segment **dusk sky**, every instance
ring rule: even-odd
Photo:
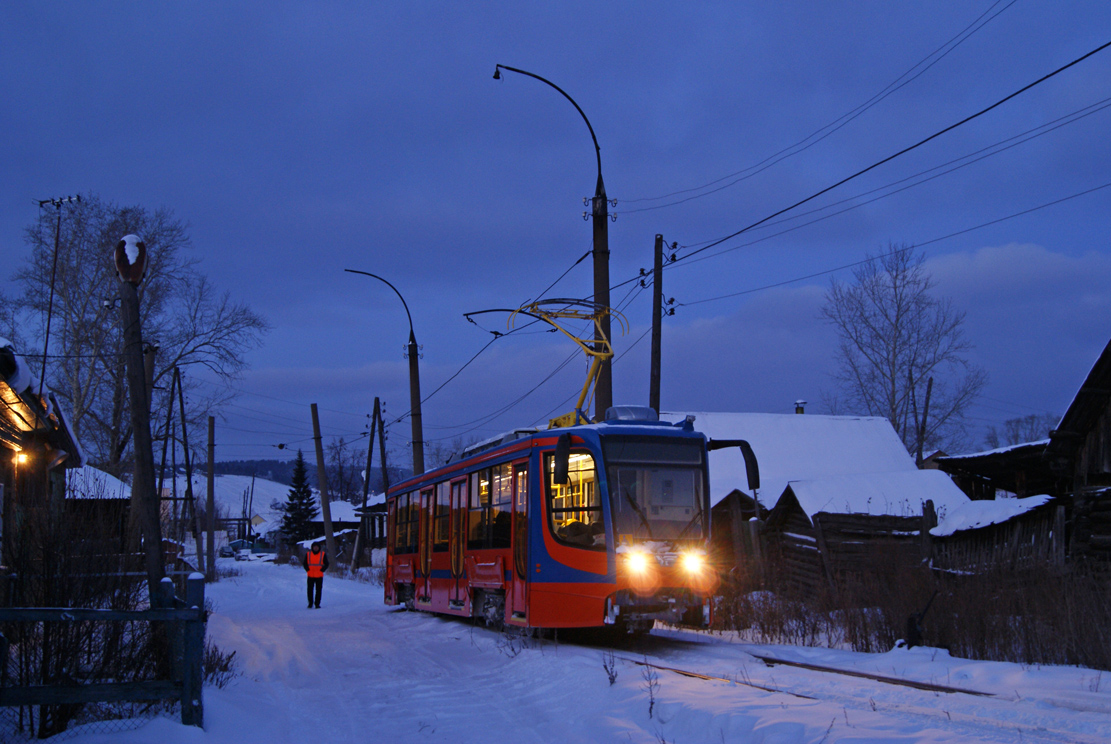
[[[266,317],[272,326],[230,404],[217,412],[217,458],[289,457],[276,443],[311,449],[310,402],[320,404],[325,435],[357,438],[378,395],[392,420],[408,411],[405,311],[388,286],[342,271],[349,268],[381,274],[405,295],[422,350],[421,385],[427,397],[506,327],[506,316],[483,315],[477,328],[463,313],[518,305],[547,288],[592,246],[582,200],[594,191],[596,167],[589,131],[569,101],[538,81],[510,73],[491,79],[497,62],[535,72],[567,90],[589,117],[601,146],[602,170],[618,218],[610,226],[612,285],[651,267],[654,234],[660,233],[684,255],[782,209],[968,116],[1111,40],[1111,5],[1106,0],[926,2],[627,3],[3,3],[0,7],[0,136],[6,156],[0,181],[0,292],[17,294],[10,277],[29,257],[22,230],[37,219],[38,200],[81,192],[124,205],[169,208],[190,226],[192,253],[215,284]],[[977,447],[987,426],[1030,413],[1062,412],[1111,335],[1111,47],[976,119],[784,216],[796,218],[746,233],[667,269],[663,289],[677,310],[664,321],[662,405],[667,410],[790,412],[797,398],[820,414],[824,394],[833,393],[835,332],[819,314],[831,279],[852,278],[846,266],[891,244],[920,244],[939,295],[966,312],[972,358],[991,378],[973,413]],[[587,369],[581,354],[553,375],[575,349],[566,338],[533,330],[499,339],[423,405],[426,440],[479,439],[570,411]],[[615,339],[614,400],[647,405],[651,292],[633,282],[612,291],[631,329]],[[552,288],[549,297],[586,297],[593,291],[589,258]],[[813,145],[758,172],[745,170],[805,140]],[[407,419],[390,428],[390,443],[401,458],[410,433]],[[819,141],[806,137],[837,121],[844,124]],[[874,101],[847,123],[840,117]]]

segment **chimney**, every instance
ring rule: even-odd
[[[808,401],[802,400],[795,400],[795,414],[799,415],[804,414],[804,407]]]

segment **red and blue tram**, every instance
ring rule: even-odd
[[[660,423],[651,409],[631,416],[627,407],[603,423],[537,431],[517,431],[465,451],[463,459],[396,484],[388,493],[388,536],[385,603],[450,615],[484,618],[488,624],[536,628],[619,626],[631,632],[647,630],[656,619],[707,628],[711,621],[711,599],[719,578],[709,560],[710,514],[707,452],[716,446],[695,430],[691,418],[680,424]],[[720,445],[741,445],[748,461],[752,453],[744,442],[727,442]]]

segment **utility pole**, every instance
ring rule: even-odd
[[[160,496],[155,489],[153,451],[143,350],[139,301],[137,288],[145,272],[145,245],[137,235],[127,235],[119,241],[115,251],[115,262],[120,282],[121,308],[121,324],[124,344],[123,351],[129,397],[135,459],[131,498],[130,533],[133,548],[137,548],[141,534],[150,593],[154,599],[164,575],[160,518]]]
[[[214,542],[215,530],[214,468],[215,442],[215,420],[213,416],[208,416],[208,454],[207,477],[207,499],[206,503],[207,519],[206,551],[207,555],[207,581],[214,582],[216,577],[215,559],[216,555]]]
[[[608,201],[602,177],[600,159],[600,150],[598,150],[598,174],[596,188],[592,206],[593,224],[593,247],[594,303],[608,311],[610,305],[608,227],[609,218],[608,209]],[[607,409],[613,405],[612,388],[612,358],[606,358],[602,360],[595,388],[595,421],[603,421]],[[612,348],[611,326],[609,313],[607,312],[601,317],[600,328],[596,334],[595,350],[600,353],[607,349],[603,339],[608,339]]]
[[[54,206],[56,210],[56,227],[54,239],[53,264],[50,285],[50,290],[46,325],[44,339],[44,346],[42,367],[40,371],[40,378],[39,395],[45,398],[44,385],[48,354],[48,349],[57,269],[60,238],[61,208],[65,203],[81,203],[80,195],[76,195],[55,199],[39,200],[40,209],[48,205]]]
[[[413,463],[414,475],[421,475],[424,471],[424,449],[419,370],[419,349],[414,334],[411,328],[407,351],[410,374],[411,427],[412,433]]]
[[[610,305],[608,227],[609,217],[608,209],[609,203],[602,175],[600,148],[592,126],[582,109],[574,99],[556,84],[539,75],[517,68],[499,64],[495,66],[494,80],[501,80],[501,70],[506,70],[533,78],[556,90],[574,106],[588,127],[596,153],[597,173],[596,190],[593,198],[584,198],[584,206],[590,203],[593,220],[593,234],[594,304],[608,311]],[[607,358],[601,362],[595,386],[595,419],[601,422],[607,409],[612,406],[612,370],[611,359]],[[606,312],[595,332],[595,351],[602,355],[606,349],[603,338],[612,344],[610,317]]]
[[[663,302],[662,285],[663,263],[663,237],[660,233],[655,238],[654,252],[652,329],[651,350],[649,405],[658,415],[660,408],[661,347],[662,306]]]
[[[182,433],[182,441],[186,472],[186,488],[185,499],[192,511],[191,516],[191,532],[194,538],[197,563],[196,569],[202,574],[206,574],[204,555],[194,492],[193,493],[192,477],[193,473],[187,429],[187,419],[179,368],[174,366],[174,381],[177,387]]]
[[[335,550],[335,544],[330,511],[330,503],[322,442],[319,423],[317,404],[313,403],[311,407],[311,412],[317,463],[317,473],[321,504],[321,511],[323,520],[327,552],[333,566],[336,565],[337,556]]]

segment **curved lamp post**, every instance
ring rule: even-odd
[[[413,465],[414,475],[418,475],[424,472],[423,437],[418,357],[419,351],[414,332],[411,315],[408,306],[400,292],[387,280],[377,275],[364,271],[345,269],[346,272],[363,275],[376,279],[384,283],[394,291],[402,302],[408,318],[410,329],[407,352],[409,362],[410,384]]]
[[[594,302],[606,308],[610,308],[608,226],[608,203],[602,175],[600,149],[593,128],[582,109],[563,89],[541,76],[516,68],[498,64],[493,77],[496,81],[501,79],[501,70],[513,72],[539,80],[557,91],[572,103],[582,117],[590,132],[596,152],[597,168],[596,192],[592,200],[594,279]],[[606,411],[612,404],[612,362],[608,359],[602,363],[595,389],[595,420],[603,420]],[[601,352],[604,347],[602,336],[610,339],[610,319],[607,313],[602,319],[600,329],[595,339],[595,349]]]

